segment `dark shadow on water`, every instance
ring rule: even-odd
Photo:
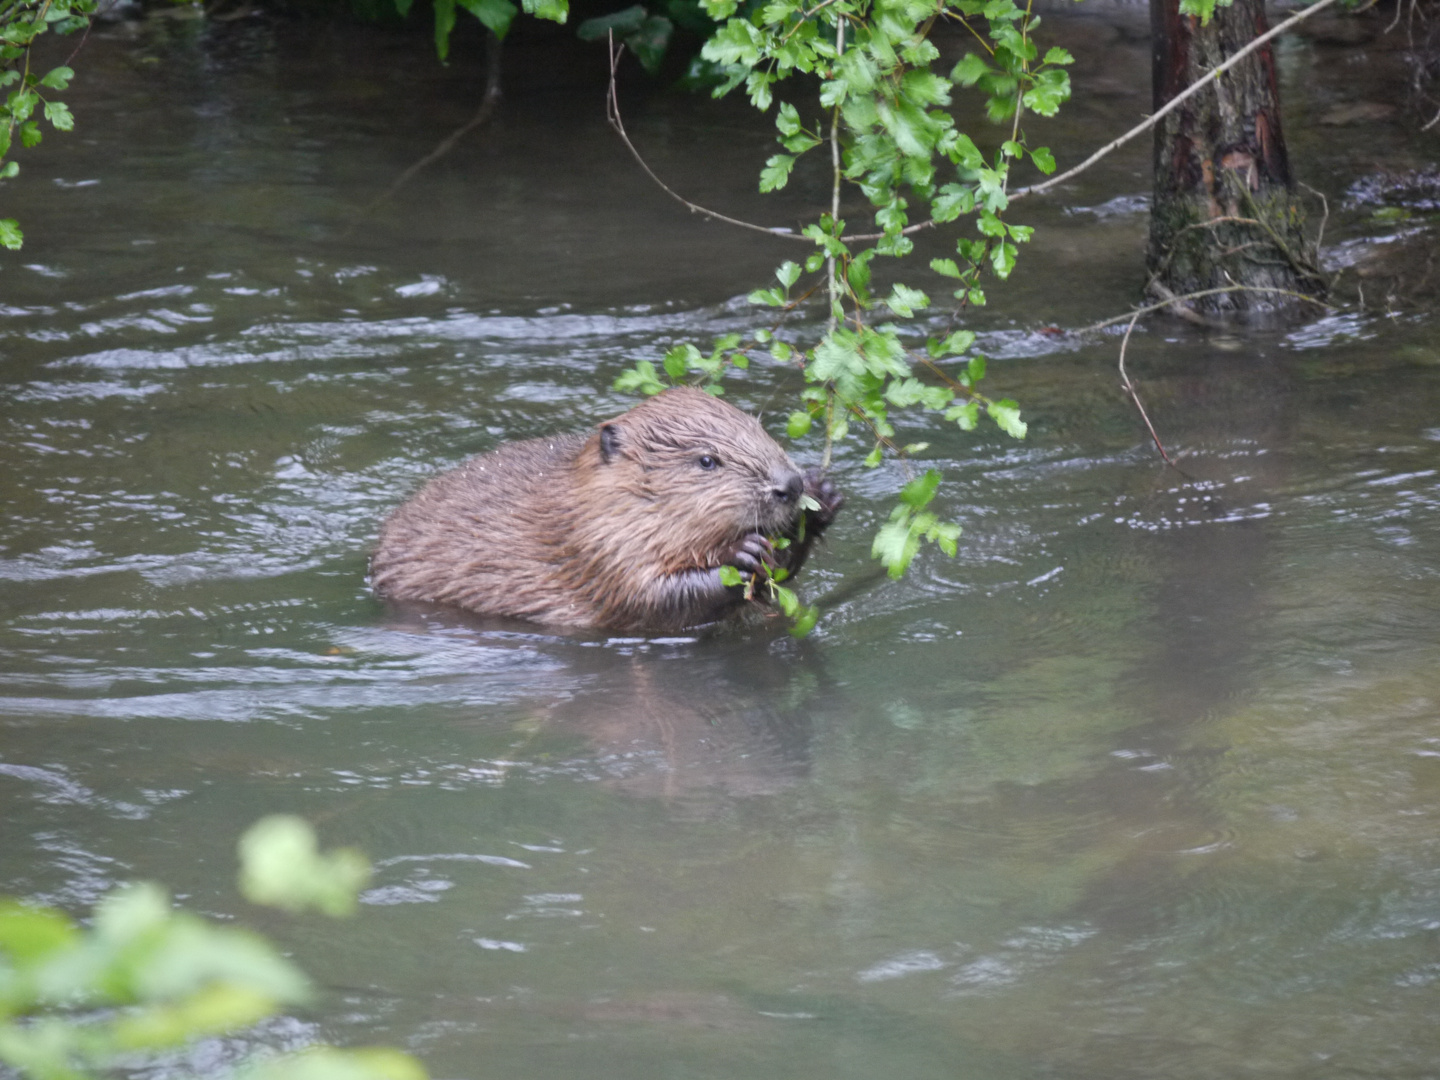
[[[816,718],[832,687],[820,649],[788,635],[780,625],[741,624],[664,637],[613,637],[595,632],[558,632],[519,621],[487,619],[437,605],[393,605],[391,628],[420,635],[438,633],[471,635],[492,663],[497,652],[513,650],[527,658],[544,656],[517,707],[533,717],[533,739],[580,736],[592,752],[594,769],[606,783],[629,793],[671,800],[702,816],[714,811],[719,798],[775,794],[809,775]]]

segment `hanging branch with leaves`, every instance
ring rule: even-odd
[[[736,0],[701,0],[709,16],[724,22],[701,52],[719,78],[717,97],[743,86],[754,108],[774,113],[780,152],[770,157],[759,177],[762,192],[785,188],[799,158],[819,148],[829,149],[832,205],[801,231],[815,248],[803,264],[787,260],[776,272],[777,285],[753,291],[750,302],[789,313],[799,304],[791,292],[810,274],[804,293],[828,296],[827,330],[814,343],[800,348],[775,338],[773,328],[721,338],[710,352],[687,344],[670,351],[662,366],[669,382],[696,382],[715,392],[729,367],[743,367],[756,348],[803,371],[805,386],[786,426],[792,439],[820,434],[826,466],[836,444],[855,434],[872,443],[864,464],[875,468],[889,455],[908,458],[925,450],[927,443],[899,444],[892,418],[896,409],[935,412],[969,432],[986,416],[1012,438],[1027,432],[1016,403],[981,393],[987,359],[975,351],[975,333],[953,327],[966,309],[985,304],[984,278],[1007,279],[1032,229],[1006,220],[1011,167],[1024,160],[1046,175],[1056,167],[1049,149],[1031,146],[1021,123],[1026,115],[1052,116],[1070,95],[1067,51],[1052,47],[1042,58],[1032,36],[1040,19],[1011,0],[776,0],[738,16]],[[928,268],[949,280],[957,307],[950,329],[913,348],[901,327],[933,304],[929,294],[892,276],[883,296],[871,287],[876,259],[903,260],[914,252],[911,236],[918,228],[966,223],[974,230],[956,239],[955,257],[932,259]],[[953,556],[960,529],[928,510],[939,486],[940,474],[932,468],[905,485],[897,504],[873,540],[872,551],[893,577],[901,576],[926,540]],[[1009,125],[1008,136],[987,156],[947,110],[958,86],[984,93],[989,118]],[[941,23],[963,27],[979,45],[946,72],[932,70],[941,53],[930,37]],[[846,184],[865,196],[879,232],[851,232],[839,209]],[[818,100],[808,107],[776,98],[777,84],[799,72],[818,80]],[[642,361],[621,376],[616,388],[656,393],[666,385],[652,364]]]

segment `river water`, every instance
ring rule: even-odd
[[[1038,238],[973,322],[991,359],[993,391],[1021,401],[1032,432],[1024,443],[913,421],[904,432],[946,476],[939,508],[965,527],[956,559],[927,549],[905,581],[889,582],[867,556],[903,472],[862,468],[866,446],[842,447],[834,470],[850,501],[801,581],[825,614],[804,642],[772,627],[654,640],[483,628],[443,614],[389,611],[366,591],[366,556],[381,517],[429,474],[504,440],[588,425],[628,405],[607,387],[633,361],[758,322],[741,298],[796,247],[693,219],[645,181],[603,123],[597,54],[516,40],[500,116],[388,200],[367,206],[475,108],[482,81],[471,42],[442,70],[424,40],[316,23],[156,19],[99,30],[75,64],[77,130],[22,155],[25,171],[2,192],[28,239],[0,268],[0,890],[80,912],[119,881],[159,879],[192,908],[271,933],[325,988],[318,1007],[199,1049],[154,1071],[213,1070],[257,1047],[390,1042],[417,1053],[437,1077],[993,1078],[1436,1077],[1440,1069],[1440,346],[1424,255],[1431,201],[1374,218],[1376,179],[1424,167],[1440,143],[1401,124],[1398,53],[1347,23],[1285,42],[1280,54],[1295,171],[1330,198],[1331,265],[1361,265],[1368,307],[1272,328],[1210,332],[1154,321],[1132,339],[1128,364],[1181,471],[1163,467],[1116,382],[1117,335],[1052,334],[1125,311],[1140,287],[1148,151],[1130,147],[1050,200],[1016,207]],[[657,170],[697,201],[769,224],[794,224],[825,192],[818,172],[773,199],[753,191],[771,136],[742,106],[653,92],[626,86],[629,127]],[[330,843],[362,846],[378,869],[356,920],[285,919],[244,904],[233,887],[235,837],[274,810],[304,814]],[[1146,27],[1123,10],[1053,28],[1080,57],[1069,115],[1034,132],[1072,163],[1148,109]],[[758,362],[730,394],[779,430],[789,372]]]

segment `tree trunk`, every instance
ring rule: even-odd
[[[1152,277],[1148,290],[1161,298],[1236,285],[1316,296],[1325,290],[1302,226],[1303,214],[1294,192],[1282,132],[1273,52],[1268,43],[1166,116],[1154,131],[1154,193],[1147,263]],[[1228,7],[1217,7],[1209,24],[1179,13],[1178,0],[1151,0],[1154,104],[1157,109],[1268,29],[1262,0],[1236,0]],[[1294,299],[1275,292],[1232,291],[1190,300],[1186,306],[1199,311],[1269,310],[1291,304]]]

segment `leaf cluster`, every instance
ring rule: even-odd
[[[85,1080],[144,1054],[178,1047],[196,1039],[242,1029],[312,997],[310,981],[268,941],[243,929],[216,926],[175,906],[158,885],[139,882],[103,898],[86,926],[59,911],[0,898],[0,1062],[35,1080]],[[364,858],[349,850],[320,855],[311,828],[297,818],[275,817],[261,820],[241,839],[242,881],[250,898],[298,911],[310,908],[331,912],[353,909],[355,892],[369,875]],[[271,1058],[240,1069],[245,1080],[426,1080],[423,1068],[409,1056],[390,1049],[337,1050],[317,1047],[307,1053]]]
[[[1027,427],[1014,400],[990,398],[978,388],[988,366],[972,332],[955,326],[966,308],[985,304],[984,277],[1008,278],[1033,230],[1007,219],[1010,170],[1021,161],[1048,175],[1057,165],[1048,148],[1031,145],[1021,124],[1024,115],[1053,116],[1070,95],[1069,52],[1053,47],[1041,56],[1033,36],[1040,19],[1011,0],[750,0],[700,0],[707,14],[723,23],[702,48],[702,57],[718,75],[717,97],[743,87],[753,107],[773,114],[779,148],[760,170],[760,191],[784,189],[802,156],[828,145],[837,193],[831,209],[801,230],[815,247],[804,263],[786,262],[775,272],[778,284],[753,291],[750,301],[788,315],[799,303],[791,294],[806,273],[817,279],[802,297],[823,288],[829,294],[829,329],[811,348],[798,348],[762,330],[742,352],[767,343],[774,360],[801,368],[806,384],[786,426],[792,439],[822,433],[828,462],[831,446],[859,430],[873,442],[864,464],[877,467],[888,453],[908,458],[928,445],[898,441],[895,410],[932,411],[969,433],[984,415],[1007,435],[1023,439]],[[968,221],[973,231],[956,237],[954,257],[931,259],[929,269],[947,282],[957,306],[947,329],[916,349],[903,325],[935,306],[928,292],[888,275],[888,290],[874,286],[875,260],[912,255],[914,230]],[[871,549],[893,577],[903,573],[925,541],[953,556],[960,530],[930,510],[941,477],[933,468],[905,486],[894,510],[876,535]],[[956,122],[949,108],[958,93],[980,93],[991,121],[1008,124],[1008,134],[988,154]],[[732,334],[707,357],[691,345],[669,352],[663,372],[669,380],[718,379],[725,363],[722,353],[739,345]],[[945,71],[931,33],[942,22],[961,26],[979,46]],[[868,202],[877,232],[858,234],[838,215],[840,185],[853,185]],[[641,361],[617,380],[617,388],[656,392],[665,385],[652,363]],[[777,96],[779,84],[800,73],[818,85],[817,99],[805,107]]]
[[[43,140],[42,119],[57,131],[72,131],[75,121],[68,107],[52,93],[66,90],[75,72],[67,66],[58,66],[41,75],[31,70],[31,49],[37,38],[47,32],[65,35],[87,26],[95,8],[95,0],[0,0],[0,90],[6,94],[0,108],[0,180],[12,179],[21,171],[18,161],[8,159],[17,139],[22,147],[31,148]],[[23,234],[15,218],[0,219],[0,245],[16,251],[23,245]]]

